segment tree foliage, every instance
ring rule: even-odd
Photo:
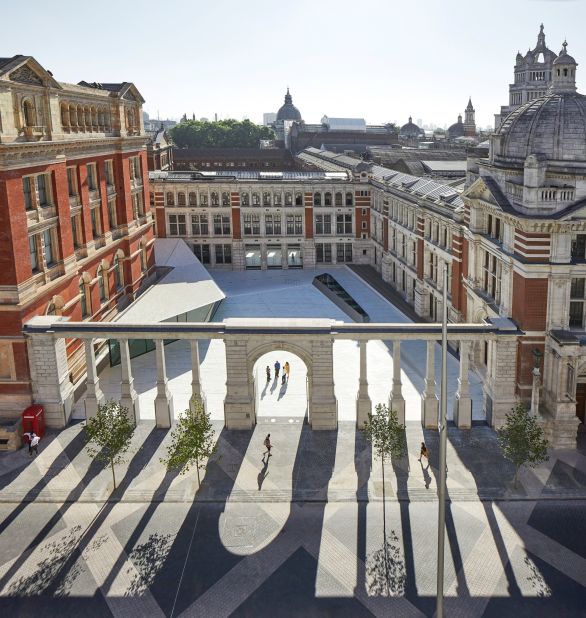
[[[497,439],[504,456],[515,465],[516,469],[514,480],[516,487],[519,470],[522,466],[535,467],[549,458],[547,453],[548,443],[544,436],[543,429],[537,424],[537,418],[528,411],[522,403],[518,403],[507,416],[503,427],[497,430]]]
[[[116,489],[115,465],[126,462],[125,456],[130,446],[135,427],[129,419],[128,409],[115,400],[110,400],[103,404],[99,405],[96,415],[88,420],[85,427],[86,442],[89,455],[106,466],[111,466],[114,488]]]
[[[383,460],[389,457],[396,458],[402,457],[406,451],[405,426],[400,424],[396,412],[389,409],[387,405],[383,404],[378,404],[375,409],[376,415],[369,414],[369,418],[365,425],[364,430],[367,439],[372,443],[376,453]]]
[[[269,140],[275,137],[273,130],[269,127],[257,125],[249,120],[238,121],[233,119],[228,119],[213,122],[192,120],[183,121],[171,128],[170,132],[175,145],[180,148],[258,148],[260,140]]]
[[[181,474],[187,473],[192,466],[196,467],[199,484],[200,480],[199,470],[207,467],[207,461],[216,450],[214,438],[215,433],[210,420],[210,416],[205,410],[201,399],[194,397],[191,401],[191,405],[179,419],[171,435],[171,442],[167,449],[167,457],[160,460],[169,470],[179,469]]]

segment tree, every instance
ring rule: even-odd
[[[182,119],[181,123],[171,128],[170,132],[175,145],[180,148],[258,148],[260,140],[269,140],[275,137],[273,130],[269,127],[257,125],[249,120],[238,121],[233,119],[229,119],[211,122]]]
[[[90,456],[103,463],[105,467],[109,465],[112,471],[114,490],[116,489],[115,465],[125,463],[125,455],[129,448],[135,427],[129,419],[128,409],[116,401],[110,400],[103,404],[99,404],[97,414],[87,421],[85,428],[87,447]]]
[[[537,424],[537,418],[528,411],[522,403],[518,403],[507,416],[503,427],[497,430],[497,437],[499,445],[505,458],[515,464],[516,468],[513,486],[517,487],[518,474],[521,466],[534,467],[549,459],[547,452],[548,442],[544,436],[543,429]]]
[[[160,460],[169,469],[179,469],[181,474],[185,474],[194,464],[197,471],[198,485],[201,481],[199,470],[206,468],[207,464],[205,460],[209,459],[216,449],[214,438],[215,433],[211,425],[210,416],[205,410],[201,399],[194,396],[191,401],[191,405],[179,419],[171,434],[171,443],[167,449],[167,457]]]

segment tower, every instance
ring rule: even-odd
[[[472,104],[470,97],[468,104],[465,110],[464,135],[468,137],[476,137],[475,110]]]

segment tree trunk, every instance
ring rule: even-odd
[[[114,490],[116,490],[116,481],[115,476],[114,463],[112,459],[111,462],[111,467],[113,479]]]

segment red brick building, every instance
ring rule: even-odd
[[[0,416],[15,416],[30,402],[32,396],[25,341],[21,332],[22,324],[34,316],[48,314],[69,316],[74,320],[109,320],[147,285],[154,271],[153,238],[153,220],[150,212],[145,137],[142,121],[142,97],[133,83],[105,84],[81,82],[76,85],[59,82],[32,57],[19,55],[11,58],[0,58]],[[83,358],[71,341],[69,351],[72,382],[83,370]]]

